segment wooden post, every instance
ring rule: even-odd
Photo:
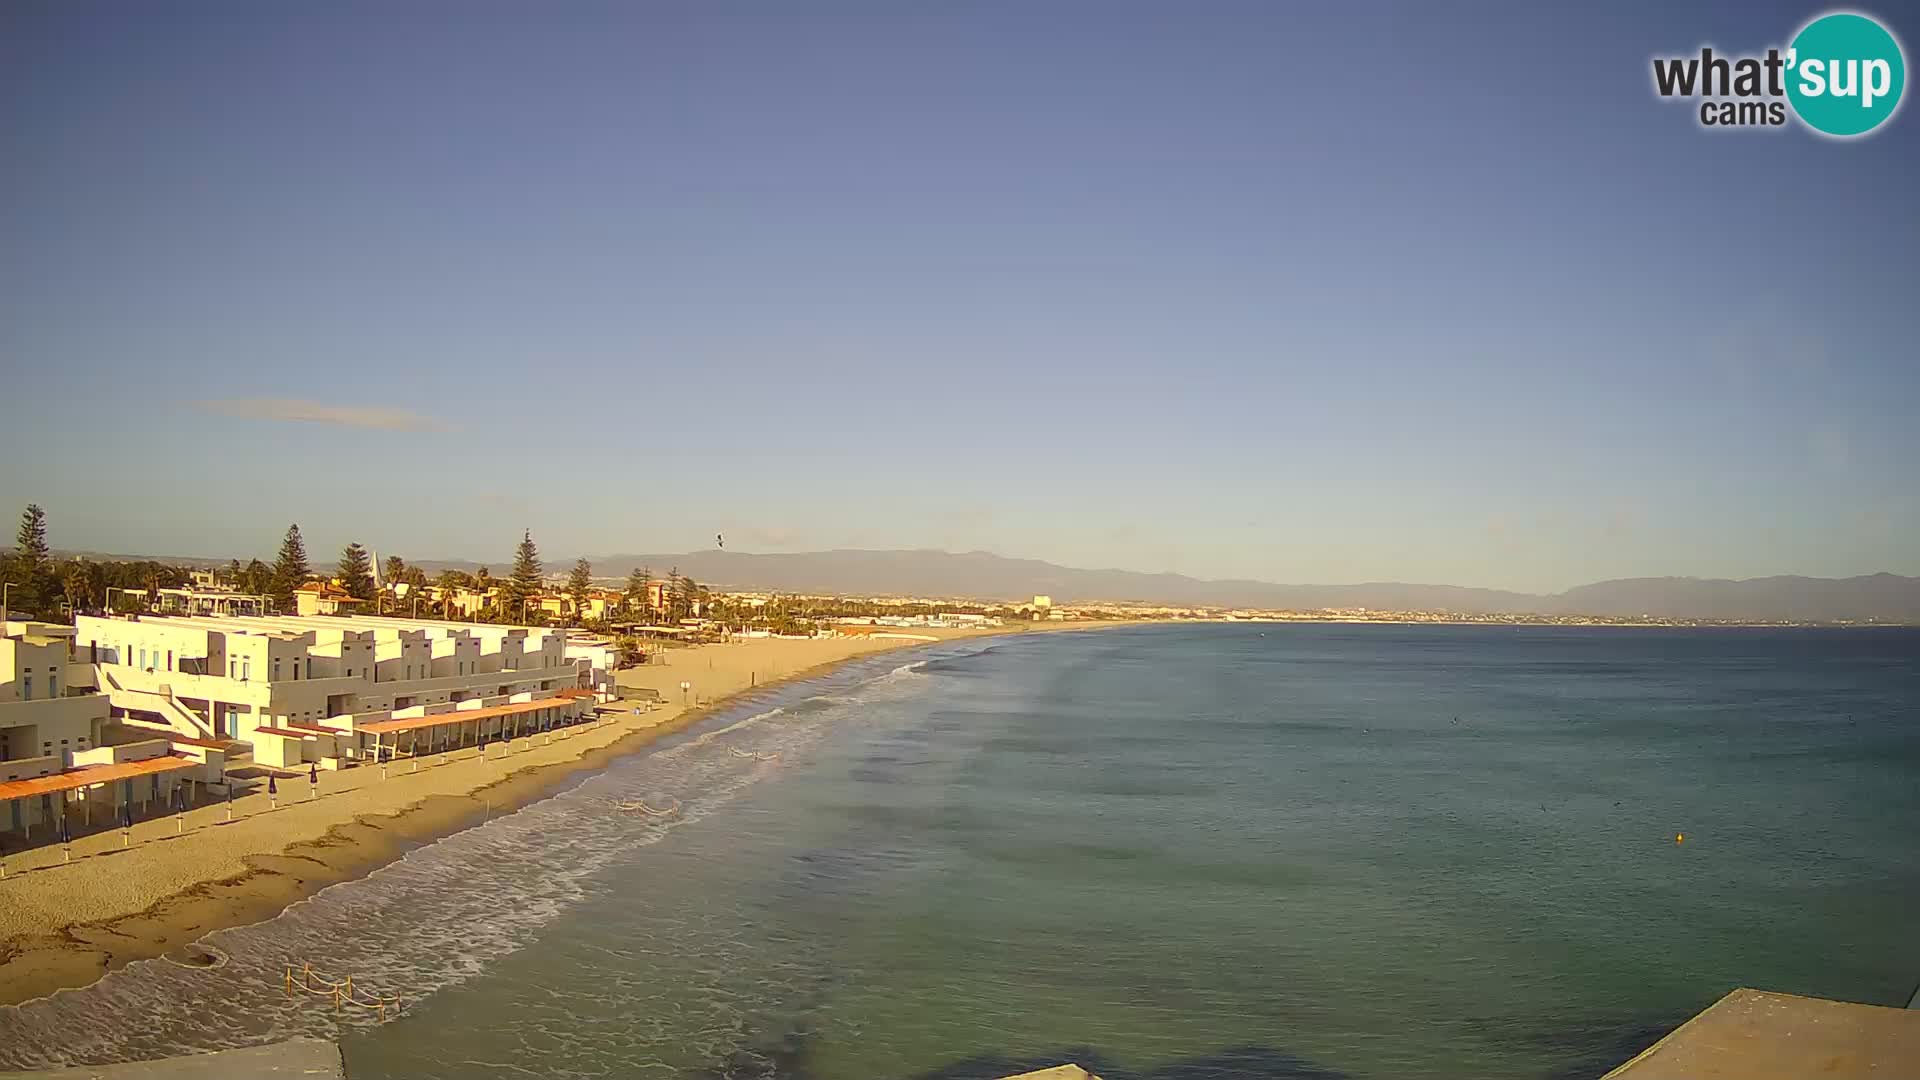
[[[293,994],[293,981],[291,964],[285,966],[285,992],[290,999]]]

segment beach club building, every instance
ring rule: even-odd
[[[75,659],[87,663],[118,721],[192,739],[250,743],[254,763],[279,768],[339,768],[354,761],[444,750],[569,724],[591,716],[584,664],[566,656],[565,631],[355,615],[82,617],[76,622]]]
[[[217,748],[176,745],[167,738],[108,740],[109,703],[106,697],[76,687],[70,655],[73,627],[10,621],[0,636],[0,833],[27,833],[60,819],[76,801],[89,819],[112,821],[123,806],[166,806],[179,783],[217,779],[225,761]]]
[[[0,764],[0,777],[11,778],[10,771],[40,769],[54,772],[69,766],[71,753],[98,747],[107,717],[107,701],[94,694],[75,694],[68,673],[71,627],[17,621],[6,623],[4,636],[0,636]]]

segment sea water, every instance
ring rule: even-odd
[[[87,989],[0,1011],[0,1067],[106,1061],[310,1035],[339,1038],[355,1080],[409,1077],[600,1077],[962,1080],[1074,1060],[1110,1079],[1596,1077],[1736,985],[1901,1005],[1920,978],[1920,631],[1295,625],[1167,626],[970,641],[857,663],[828,678],[768,690],[547,800],[416,850],[364,879],[334,886],[265,923],[208,935],[219,969],[139,962]],[[335,1015],[321,999],[284,995],[289,960],[408,998],[401,1016]]]

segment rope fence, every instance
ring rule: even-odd
[[[289,963],[285,968],[285,990],[290,999],[299,991],[314,996],[330,998],[337,1014],[348,1004],[376,1012],[381,1020],[386,1019],[388,1006],[392,1007],[397,1014],[404,1008],[400,996],[387,997],[372,995],[364,996],[355,990],[352,975],[336,980],[328,978],[315,971],[310,964],[304,963],[297,969]]]

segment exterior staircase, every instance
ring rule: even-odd
[[[156,692],[129,689],[121,686],[104,666],[96,666],[101,691],[107,694],[111,705],[128,713],[123,721],[138,726],[160,728],[189,738],[212,739],[217,737],[206,719],[175,700],[170,691]]]

